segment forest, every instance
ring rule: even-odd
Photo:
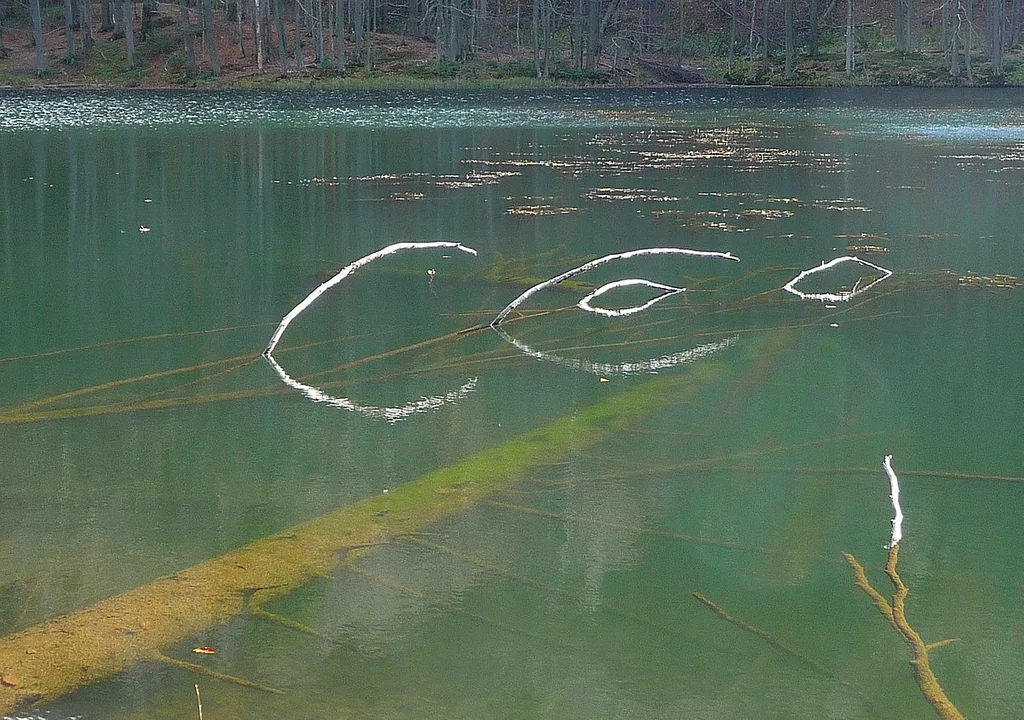
[[[820,85],[1016,85],[1024,81],[1021,58],[1022,0],[635,0],[180,0],[176,3],[153,0],[0,0],[0,85],[80,83],[112,86],[196,84],[213,87],[228,81],[285,85],[306,79],[404,77],[412,81],[476,80],[634,85],[714,83]]]

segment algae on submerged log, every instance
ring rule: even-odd
[[[703,363],[693,366],[684,375],[645,382],[444,469],[437,470],[399,487],[332,512],[193,567],[83,609],[0,639],[0,674],[17,680],[16,685],[0,685],[0,717],[28,705],[51,701],[84,686],[109,677],[141,661],[158,659],[161,650],[294,590],[339,564],[341,550],[385,541],[403,533],[416,531],[519,481],[532,467],[597,443],[660,408],[682,400],[727,377],[730,364]],[[764,352],[763,342],[748,344],[748,351]]]

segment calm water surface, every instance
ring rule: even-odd
[[[257,618],[239,618],[166,653],[286,691],[282,697],[149,662],[32,712],[53,718],[186,717],[195,712],[194,682],[201,683],[206,717],[522,718],[934,718],[913,678],[908,648],[856,584],[842,552],[855,554],[877,589],[893,594],[884,572],[892,511],[881,457],[893,453],[906,515],[899,569],[909,588],[907,618],[928,642],[957,638],[931,656],[946,693],[968,718],[1016,718],[1024,704],[1024,546],[1018,526],[1024,507],[1024,386],[1020,381],[1023,332],[1024,203],[1024,93],[697,91],[506,94],[0,94],[0,635],[29,628],[454,463],[628,388],[714,362],[732,373],[723,385],[663,408],[601,444],[539,468],[510,490],[423,530],[427,544],[395,543],[358,558],[359,569],[316,580],[267,608],[320,631],[329,641]],[[480,254],[421,250],[379,260],[327,294],[289,328],[277,353],[283,367],[363,406],[400,407],[434,396],[449,401],[393,422],[312,401],[286,386],[258,355],[283,314],[345,264],[395,241],[460,241]],[[503,324],[520,349],[490,330],[338,367],[485,322],[532,284],[607,253],[657,245],[733,252],[742,262],[659,257],[614,263],[531,298],[522,311],[565,310]],[[890,269],[894,275],[843,304],[801,300],[780,289],[801,270],[849,253]],[[601,284],[635,276],[689,290],[620,319],[585,314],[574,303]],[[804,292],[851,291],[874,277],[848,266],[807,279]],[[594,304],[621,308],[645,302],[651,293],[635,286],[606,292]],[[702,594],[746,626],[727,622],[692,595]],[[216,656],[193,656],[199,645],[217,647]]]

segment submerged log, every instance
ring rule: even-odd
[[[726,365],[709,363],[696,365],[683,375],[646,382],[456,464],[428,474],[399,487],[332,512],[193,567],[83,609],[0,639],[0,675],[18,682],[0,684],[0,716],[55,699],[87,685],[110,677],[141,661],[160,660],[162,650],[286,594],[336,567],[343,550],[378,543],[418,530],[516,483],[532,468],[596,444],[660,408],[684,400],[727,376]],[[747,351],[764,352],[763,342],[750,344]]]

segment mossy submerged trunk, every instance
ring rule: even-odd
[[[161,650],[297,589],[316,576],[328,572],[339,563],[341,551],[417,531],[518,482],[530,469],[602,441],[616,432],[666,406],[720,386],[738,367],[736,362],[696,364],[683,374],[644,382],[571,415],[555,421],[449,467],[428,474],[386,493],[370,497],[193,567],[83,609],[0,639],[0,674],[18,680],[14,686],[0,685],[0,716],[22,707],[48,702],[124,670],[141,661],[156,659]],[[767,356],[778,356],[777,347],[786,343],[787,333],[770,333],[747,344],[743,368]]]

